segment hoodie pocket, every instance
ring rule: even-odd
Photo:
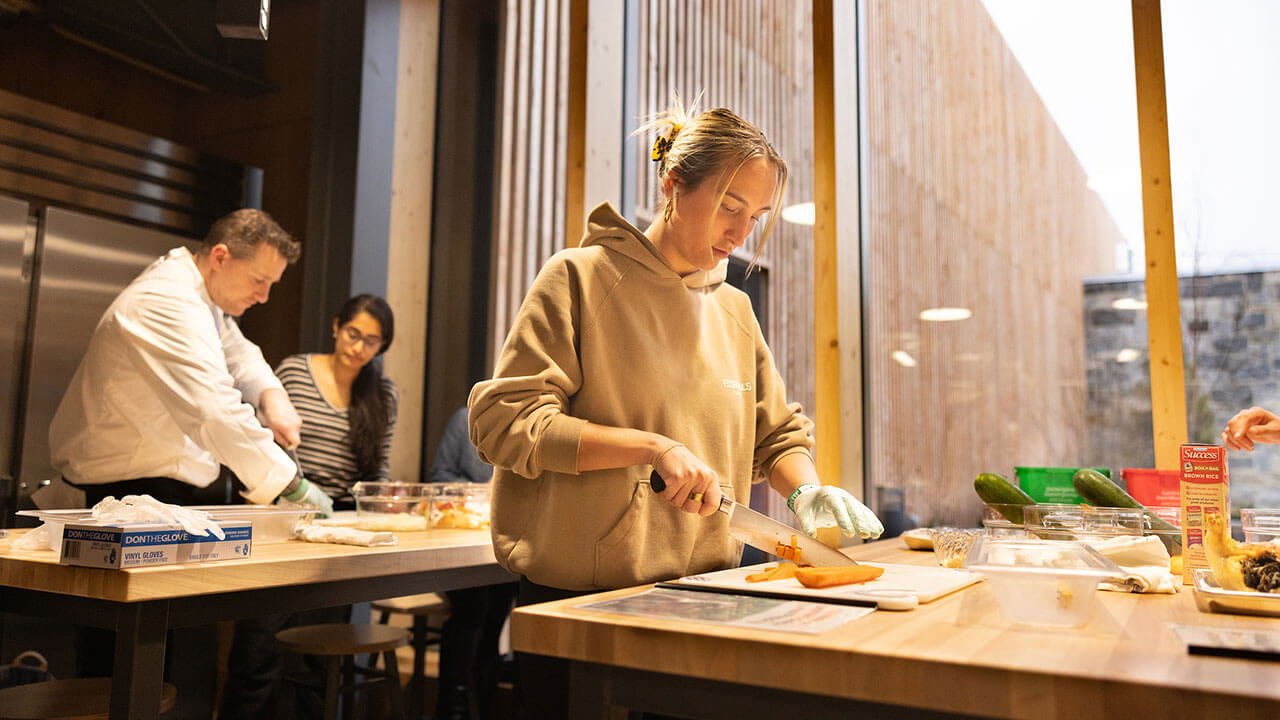
[[[646,523],[652,492],[647,483],[636,483],[624,512],[613,526],[595,545],[593,585],[604,588],[618,588],[638,584],[639,579],[649,568],[642,552],[648,535]]]

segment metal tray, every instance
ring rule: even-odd
[[[1275,617],[1280,617],[1280,594],[1225,590],[1217,585],[1209,569],[1196,569],[1194,573],[1193,595],[1199,611]]]

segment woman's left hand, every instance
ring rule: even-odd
[[[683,445],[677,444],[655,459],[654,468],[666,483],[666,489],[659,495],[667,502],[688,512],[708,517],[718,509],[721,501],[721,495],[717,473]]]

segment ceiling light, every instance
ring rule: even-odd
[[[782,209],[781,214],[782,219],[791,223],[796,224],[810,226],[814,225],[816,212],[815,203],[811,202],[803,202],[788,206]]]
[[[968,308],[952,307],[939,307],[923,310],[919,315],[919,319],[924,321],[937,322],[946,322],[964,320],[968,319],[972,316],[972,312]]]
[[[1146,310],[1148,306],[1146,300],[1130,297],[1123,297],[1112,301],[1111,308],[1119,310],[1133,310],[1137,311]]]
[[[1125,363],[1132,362],[1136,360],[1141,356],[1138,350],[1131,348],[1124,348],[1118,352],[1115,358],[1116,362]]]
[[[904,367],[912,368],[917,366],[917,362],[911,355],[904,351],[900,350],[896,350],[891,353],[891,358],[899,364]]]

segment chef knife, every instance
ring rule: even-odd
[[[858,564],[851,558],[796,529],[786,525],[736,502],[723,495],[717,510],[728,515],[730,522],[729,528],[730,534],[746,544],[772,555],[777,555],[779,546],[791,546],[793,542],[800,552],[797,562],[817,566],[849,566]],[[662,492],[666,487],[665,482],[657,472],[653,471],[650,477],[650,485],[654,492]]]

